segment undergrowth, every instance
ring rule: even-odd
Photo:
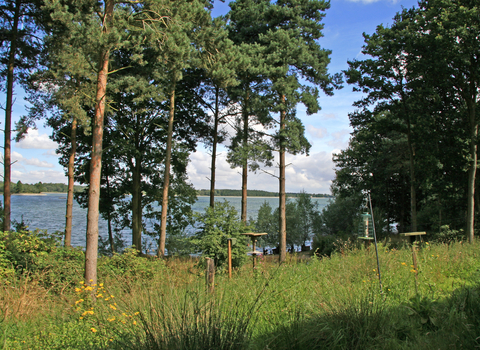
[[[206,293],[204,276],[195,259],[173,259],[165,261],[140,257],[132,250],[99,260],[99,284],[89,288],[82,279],[83,254],[81,250],[50,247],[48,254],[35,254],[35,245],[28,245],[28,262],[19,268],[9,261],[2,260],[3,276],[0,286],[0,347],[4,349],[341,349],[445,349],[459,348],[472,349],[480,347],[480,265],[478,243],[468,244],[455,242],[448,244],[424,244],[417,252],[418,270],[413,269],[411,248],[393,249],[379,245],[380,271],[376,265],[375,249],[350,249],[321,258],[299,259],[292,257],[282,266],[265,258],[260,259],[254,272],[249,264],[235,271],[231,280],[224,274],[216,274],[215,293]]]

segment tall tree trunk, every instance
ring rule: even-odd
[[[168,128],[167,141],[167,146],[165,158],[165,169],[162,200],[161,223],[160,233],[157,256],[160,257],[164,257],[165,255],[166,228],[167,224],[168,195],[170,178],[170,172],[171,154],[172,142],[175,105],[175,82],[174,80],[172,90],[170,96],[170,107]]]
[[[247,222],[247,191],[248,169],[248,160],[245,151],[248,145],[248,137],[249,99],[249,92],[248,90],[244,101],[244,105],[242,109],[243,127],[243,140],[242,144],[244,151],[243,150],[244,155],[242,161],[243,161],[242,168],[242,188],[241,211],[241,221],[245,226]]]
[[[466,233],[470,244],[474,242],[474,207],[475,185],[477,165],[477,145],[478,127],[475,116],[475,100],[467,100],[467,106],[469,115],[470,133],[470,155],[471,161],[468,172],[467,217],[467,222]]]
[[[283,134],[285,127],[286,111],[282,110],[280,113],[280,121],[279,164],[279,250],[280,248],[279,256],[279,263],[283,263],[286,259],[286,204],[285,181],[286,181],[285,174],[285,169],[286,165],[285,158],[285,142]],[[281,96],[283,106],[285,104],[285,95]]]
[[[215,175],[216,165],[216,157],[218,137],[219,112],[219,89],[220,88],[216,87],[215,92],[215,101],[214,124],[213,136],[212,155],[211,168],[210,191],[210,206],[213,210],[215,203],[215,179],[216,173]]]
[[[9,58],[7,72],[7,95],[5,119],[4,133],[5,137],[4,142],[4,211],[3,230],[6,232],[10,231],[11,227],[11,126],[13,98],[13,94],[15,59],[17,48],[18,27],[20,14],[21,0],[15,0],[15,6],[14,21],[12,29],[12,36],[10,46]]]
[[[73,206],[74,184],[74,168],[75,164],[76,144],[77,118],[76,120],[75,116],[72,121],[71,140],[71,147],[69,160],[68,167],[68,190],[67,194],[66,215],[65,235],[64,242],[64,247],[70,247],[71,245],[72,226],[73,212]]]
[[[92,285],[97,283],[98,234],[99,206],[100,193],[101,165],[103,137],[104,117],[109,58],[110,51],[107,49],[101,53],[100,57],[99,68],[97,79],[97,86],[95,112],[92,134],[92,147],[90,167],[89,194],[88,203],[86,244],[85,257],[85,282]],[[107,0],[105,3],[105,15],[104,32],[108,32],[113,20],[114,0]]]
[[[412,142],[410,118],[408,117],[408,123],[407,140],[409,152],[410,181],[410,193],[411,223],[411,232],[417,232],[417,220],[416,197],[416,189],[415,166],[415,153]]]
[[[401,91],[402,101],[402,105],[406,122],[407,122],[407,142],[409,157],[410,188],[410,206],[411,228],[411,232],[417,232],[417,218],[416,195],[416,188],[415,165],[415,151],[413,146],[412,135],[412,131],[410,115],[406,103],[406,99],[405,94],[402,86],[402,93]]]
[[[110,248],[112,255],[115,253],[115,249],[113,233],[111,221],[111,212],[109,209],[107,212],[107,226]],[[110,186],[109,177],[110,174],[107,174],[106,178],[107,194],[107,198],[111,198]],[[106,168],[109,169],[109,167]]]
[[[141,166],[139,157],[135,157],[135,164],[133,165],[132,178],[133,185],[132,186],[132,243],[140,253],[142,249],[141,244],[142,222],[142,208],[141,203],[142,199],[141,186]]]

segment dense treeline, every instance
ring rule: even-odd
[[[68,181],[65,245],[70,245],[74,183],[85,185],[85,190],[75,198],[87,209],[85,279],[95,284],[99,236],[98,223],[100,214],[106,219],[111,253],[115,252],[115,237],[124,227],[132,230],[132,243],[139,252],[146,249],[142,235],[151,235],[157,243],[157,255],[161,257],[185,237],[185,228],[193,222],[191,206],[195,199],[195,190],[188,181],[186,171],[189,157],[200,141],[212,147],[210,204],[213,211],[215,190],[216,146],[227,139],[231,139],[228,157],[231,167],[242,167],[242,230],[246,230],[247,173],[264,165],[271,165],[275,151],[279,158],[279,236],[280,260],[285,261],[286,243],[286,154],[308,153],[310,145],[304,134],[305,128],[296,114],[297,105],[302,102],[309,114],[319,111],[319,90],[331,95],[341,82],[341,77],[327,72],[330,52],[319,45],[323,27],[322,20],[330,4],[323,0],[236,0],[229,3],[231,10],[226,17],[212,18],[213,0],[72,1],[63,0],[19,1],[8,0],[0,4],[2,19],[2,76],[7,78],[6,128],[9,132],[14,81],[21,83],[26,90],[31,107],[17,125],[17,141],[42,118],[53,130],[52,139],[59,144],[60,163],[67,169]],[[5,155],[5,210],[4,231],[10,231],[10,136],[6,134]],[[235,135],[227,135],[221,126],[228,120],[234,126]]]
[[[68,191],[68,185],[61,183],[45,183],[39,182],[35,184],[29,184],[19,181],[16,183],[12,183],[11,189],[12,193],[27,193],[25,194],[32,193],[52,192],[67,193]],[[74,189],[75,192],[81,192],[84,190],[84,186],[76,185],[75,184]],[[4,188],[3,187],[3,182],[0,182],[0,187]]]
[[[323,214],[322,233],[349,234],[356,231],[357,220],[365,201],[364,192],[370,191],[379,233],[388,234],[395,228],[400,232],[426,231],[431,234],[451,230],[465,232],[469,240],[473,240],[480,207],[477,176],[478,110],[480,95],[480,59],[478,45],[480,30],[480,6],[476,1],[419,1],[418,7],[404,10],[396,15],[390,27],[378,26],[376,32],[370,35],[364,34],[365,42],[362,52],[366,59],[349,61],[349,69],[344,72],[348,83],[353,85],[353,89],[364,94],[354,105],[357,110],[349,115],[353,131],[348,148],[335,155],[336,176],[331,189],[336,199]]]
[[[271,192],[260,190],[247,190],[247,196],[252,197],[278,197],[280,193],[276,192]],[[242,196],[242,190],[222,189],[215,189],[214,192],[216,196]],[[210,196],[210,190],[201,189],[203,190],[197,190],[196,192],[198,196]],[[324,194],[307,194],[310,196],[316,198],[330,198],[332,195]],[[300,196],[303,193],[295,193],[287,192],[286,195],[291,198]]]

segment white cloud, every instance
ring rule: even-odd
[[[38,167],[53,168],[56,167],[52,164],[48,162],[44,161],[40,161],[40,160],[36,158],[32,158],[30,159],[26,159],[22,162],[24,162],[24,164],[33,166]]]
[[[334,113],[325,113],[327,114],[322,114],[322,118],[327,120],[331,119],[333,120],[337,118],[336,114]]]
[[[58,144],[51,140],[50,140],[47,134],[39,134],[39,131],[34,129],[29,128],[26,137],[15,144],[17,148],[26,149],[56,149]]]
[[[350,135],[350,130],[348,129],[343,129],[339,131],[332,133],[333,140],[329,141],[328,144],[330,146],[337,149],[341,149],[343,150],[347,148],[348,146],[349,139]]]
[[[307,125],[307,131],[313,138],[317,138],[320,139],[326,137],[328,134],[328,132],[326,128],[317,128],[312,125]]]
[[[23,165],[28,165],[38,167],[50,168],[54,168],[56,166],[55,165],[46,161],[43,161],[36,158],[26,158],[21,154],[15,151],[12,151],[12,164],[16,164],[16,166],[20,165],[21,168],[24,168]]]
[[[51,149],[41,154],[44,156],[50,157],[54,157],[58,158],[60,157],[56,152],[54,149]]]
[[[289,165],[286,170],[286,192],[297,192],[304,190],[309,193],[329,193],[331,182],[334,177],[333,163],[331,159],[331,154],[326,152],[319,152],[308,157],[304,155],[296,155],[298,156],[287,155],[286,160]],[[191,161],[187,169],[190,180],[197,189],[210,189],[210,166],[211,159],[209,155],[201,151],[198,151],[190,156]],[[216,182],[215,187],[218,189],[241,189],[241,168],[231,169],[225,158],[225,154],[221,153],[217,159],[216,175]],[[278,178],[265,173],[268,172],[278,176],[278,168],[274,167],[272,168],[265,168],[261,171],[254,173],[249,172],[248,179],[248,188],[267,191],[278,192],[279,188]],[[273,162],[278,165],[278,160]]]
[[[67,178],[64,173],[60,171],[50,170],[41,171],[41,170],[37,171],[21,172],[23,171],[13,170],[11,176],[13,182],[22,181],[23,183],[27,183],[32,184],[40,182],[53,183],[67,183]]]

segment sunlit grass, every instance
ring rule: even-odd
[[[174,259],[164,262],[131,256],[122,257],[108,272],[101,273],[101,283],[89,290],[80,277],[65,290],[47,289],[41,286],[38,279],[26,278],[3,284],[0,290],[1,322],[0,344],[5,349],[296,349],[432,349],[473,348],[480,345],[480,305],[479,292],[480,264],[479,243],[478,244],[424,245],[417,251],[418,272],[416,292],[412,253],[409,248],[397,250],[379,246],[380,273],[383,293],[381,293],[375,249],[348,250],[328,258],[298,259],[292,256],[281,267],[270,257],[259,259],[255,272],[250,263],[234,272],[232,280],[226,275],[216,275],[214,295],[206,292],[203,271],[195,266],[195,259]]]

